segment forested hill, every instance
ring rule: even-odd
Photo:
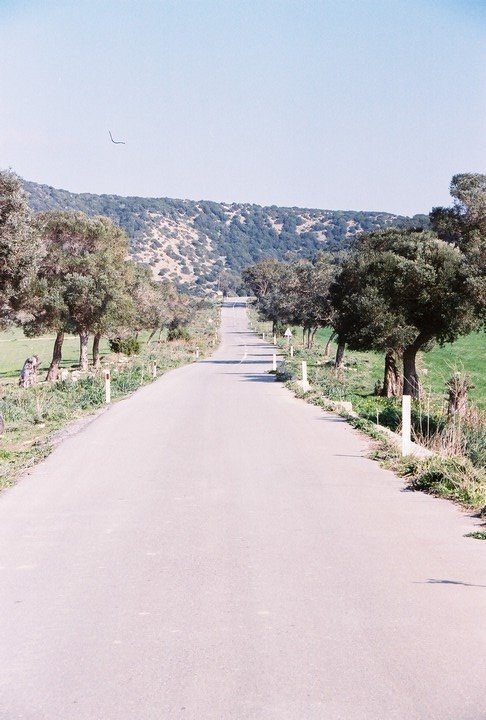
[[[382,212],[363,212],[257,206],[253,204],[234,204],[161,198],[123,197],[112,195],[78,194],[44,185],[24,181],[31,207],[34,211],[59,210],[78,210],[90,215],[106,215],[124,228],[130,238],[131,254],[136,261],[150,264],[155,276],[171,279],[183,290],[201,292],[217,288],[221,279],[225,282],[249,264],[269,256],[279,259],[302,257],[312,258],[320,250],[337,251],[346,248],[357,233],[393,225],[424,226],[429,222],[427,216],[419,215],[409,218]]]

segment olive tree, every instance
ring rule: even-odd
[[[478,327],[485,303],[478,297],[467,258],[459,248],[438,238],[433,232],[391,229],[361,236],[352,255],[344,262],[341,272],[331,291],[332,300],[336,311],[335,326],[340,338],[344,339],[354,349],[394,350],[401,355],[403,363],[403,393],[417,398],[421,392],[416,365],[417,351],[429,349],[435,340],[441,344],[450,342]]]

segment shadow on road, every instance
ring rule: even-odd
[[[481,587],[486,588],[486,585],[481,585],[459,581],[443,579],[436,579],[430,578],[426,581],[418,582],[414,584],[437,584],[452,585],[456,585],[472,587]]]

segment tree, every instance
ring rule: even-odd
[[[18,320],[18,313],[22,310],[28,309],[30,302],[30,287],[45,249],[44,248],[32,219],[19,178],[11,171],[0,172],[0,323]]]
[[[48,373],[48,379],[56,380],[61,357],[64,332],[74,332],[80,336],[80,366],[82,370],[88,370],[88,341],[90,332],[99,333],[105,319],[109,316],[120,297],[126,291],[125,278],[126,258],[128,251],[128,243],[124,232],[106,217],[89,218],[80,212],[51,212],[38,215],[38,225],[46,244],[47,251],[39,270],[37,285],[38,308],[27,329],[30,333],[42,332],[48,328],[56,332],[56,339],[51,366]]]
[[[486,290],[485,285],[486,263],[486,174],[465,173],[456,175],[452,178],[450,189],[454,202],[452,208],[434,207],[430,214],[431,225],[437,233],[439,237],[459,248],[466,258],[470,268],[469,273],[469,284],[473,286],[480,306],[484,309]]]
[[[251,294],[255,295],[260,316],[264,319],[272,322],[273,332],[277,331],[279,324],[286,322],[291,312],[290,292],[294,290],[295,277],[293,277],[291,265],[268,258],[246,268],[242,274],[243,280]]]
[[[453,175],[450,187],[450,191],[454,201],[453,206],[449,208],[434,207],[430,214],[431,225],[440,238],[456,245],[471,260],[476,260],[482,263],[484,268],[486,246],[486,175],[470,173]]]
[[[301,261],[290,265],[291,279],[283,289],[288,310],[285,319],[287,323],[301,326],[303,330],[303,341],[307,348],[312,347],[316,331],[330,322],[332,311],[329,293],[330,287],[335,274],[335,267],[331,262],[329,255],[320,252],[313,264],[308,261]]]
[[[431,232],[392,229],[361,236],[351,257],[344,262],[339,278],[332,288],[331,294],[336,313],[335,326],[340,338],[344,339],[352,349],[392,350],[399,353],[403,360],[403,393],[419,397],[420,387],[416,366],[417,351],[429,349],[435,340],[441,344],[450,342],[478,327],[484,306],[476,295],[468,260],[460,249],[438,238]]]

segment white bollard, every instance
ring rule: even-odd
[[[105,374],[105,403],[110,405],[111,401],[111,380],[110,371],[106,369]]]
[[[156,379],[157,377],[157,364],[154,360],[152,370],[152,375],[153,379]]]
[[[277,367],[277,357],[275,353],[273,353],[272,360],[272,367],[273,371],[276,371]]]
[[[195,354],[196,359],[200,358],[199,357],[199,347],[196,347]]]
[[[402,398],[402,456],[410,455],[411,450],[411,397],[408,395],[403,395]]]
[[[275,333],[273,336],[273,344],[276,345],[277,343],[277,338]]]
[[[290,357],[293,358],[294,354],[294,347],[292,344],[290,347]]]
[[[264,342],[265,338],[265,332],[263,332],[262,335],[262,339]]]
[[[306,361],[302,361],[302,387],[304,392],[307,392],[310,388],[308,381],[307,370],[307,363]]]

